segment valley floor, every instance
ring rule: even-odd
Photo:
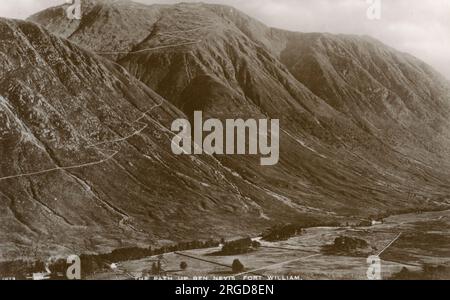
[[[211,256],[218,248],[195,250],[165,254],[162,261],[165,273],[160,276],[150,276],[145,279],[217,279],[237,275],[232,273],[231,266],[234,259],[239,259],[247,270],[234,278],[239,279],[351,279],[363,280],[367,278],[368,263],[367,258],[372,255],[380,255],[382,279],[388,279],[403,270],[427,276],[426,271],[427,266],[440,266],[444,268],[437,279],[450,278],[450,249],[450,211],[400,215],[389,217],[381,224],[375,226],[354,228],[348,227],[319,227],[306,229],[302,235],[282,242],[261,242],[261,246],[257,251],[243,255],[227,256]],[[141,278],[150,272],[153,262],[158,261],[157,256],[144,259],[119,263],[117,269],[97,274],[88,279],[130,279]],[[368,242],[369,250],[356,253],[331,253],[323,251],[323,247],[334,243],[335,237],[344,236],[362,239]],[[186,262],[188,266],[186,270],[180,270],[180,262]],[[393,244],[386,248],[394,240]]]

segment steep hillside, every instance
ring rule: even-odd
[[[268,226],[281,222],[337,219],[343,221],[406,210],[443,208],[450,204],[449,141],[450,84],[424,63],[368,37],[298,33],[269,28],[231,7],[201,4],[156,5],[147,6],[127,1],[84,0],[82,21],[69,21],[65,15],[66,6],[51,8],[29,18],[47,29],[25,22],[0,19],[0,153],[4,159],[0,163],[0,259],[32,255],[36,252],[60,254],[104,251],[130,245],[146,245],[172,240],[187,240],[255,233]],[[205,117],[232,118],[279,118],[281,122],[280,164],[272,167],[261,167],[257,156],[174,156],[171,151],[169,125],[180,116],[192,117],[193,110],[203,110]]]
[[[246,157],[217,157],[227,166],[251,184],[295,207],[332,214],[365,216],[378,213],[390,213],[400,209],[435,208],[448,201],[450,187],[448,157],[450,92],[449,83],[420,61],[366,37],[340,36],[325,34],[305,34],[272,29],[231,7],[216,5],[182,3],[172,6],[105,3],[86,1],[83,19],[69,39],[120,63],[135,76],[190,116],[194,110],[202,110],[209,117],[240,117],[244,118],[268,116],[281,119],[281,164],[271,168],[260,168],[256,161]],[[122,42],[111,45],[99,42],[98,33],[107,36],[113,34],[109,28],[122,23],[135,27],[132,39],[126,35],[115,35],[114,39]],[[29,19],[46,25],[49,19],[63,18],[63,7],[59,13],[54,12],[51,18],[45,17],[48,12],[37,14]],[[151,24],[129,19],[129,15],[159,15]],[[74,23],[59,21],[60,27],[48,27],[56,34],[61,34]]]
[[[289,37],[286,49],[281,53],[281,59],[297,79],[333,107],[354,120],[370,134],[375,136],[389,146],[407,156],[438,168],[443,162],[448,169],[449,143],[449,108],[450,84],[443,77],[419,60],[407,54],[400,53],[368,37],[342,36],[335,36],[323,34],[293,34]]]
[[[284,216],[288,219],[310,220],[307,214],[261,191],[226,169],[215,158],[206,156],[189,157],[173,155],[170,148],[172,135],[168,129],[173,120],[185,115],[131,75],[122,67],[52,35],[42,28],[32,23],[0,19],[0,152],[3,159],[0,163],[0,259],[30,257],[35,255],[81,253],[93,251],[100,252],[131,245],[152,245],[168,240],[187,240],[255,233]]]

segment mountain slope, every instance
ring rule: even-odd
[[[311,216],[263,193],[233,174],[214,158],[207,156],[175,156],[171,151],[171,134],[168,129],[172,121],[185,115],[133,77],[120,66],[52,35],[42,28],[32,23],[0,19],[0,151],[3,158],[0,164],[0,194],[1,228],[0,235],[1,259],[33,256],[32,249],[38,248],[40,254],[63,254],[105,251],[129,245],[145,245],[156,244],[165,240],[188,240],[257,232],[282,216],[292,219],[303,216],[304,220],[311,220]]]
[[[281,163],[273,168],[260,168],[255,160],[239,157],[218,157],[224,164],[255,186],[261,187],[267,193],[291,203],[331,214],[356,215],[365,216],[377,213],[387,213],[406,208],[433,208],[448,200],[449,188],[448,144],[449,83],[420,61],[369,38],[326,34],[303,34],[270,28],[233,8],[219,5],[181,3],[173,6],[104,3],[85,1],[84,18],[69,39],[118,62],[140,80],[163,96],[189,116],[196,110],[201,110],[209,117],[228,118],[272,117],[281,119]],[[111,45],[99,42],[95,33],[101,32],[104,37],[114,34],[107,29],[124,22],[135,27],[140,36],[115,35],[113,39],[122,42]],[[152,25],[129,19],[135,14],[159,15]],[[49,18],[42,12],[29,19],[47,25],[49,19],[58,19],[63,15],[60,11]],[[74,23],[60,21],[57,28],[49,27],[57,35]]]
[[[67,21],[64,6],[54,7],[29,18],[62,38],[56,38],[40,27],[28,23],[1,20],[0,77],[0,150],[6,159],[0,165],[0,196],[2,216],[1,251],[3,257],[13,257],[37,243],[51,253],[97,251],[137,244],[151,244],[166,240],[192,239],[255,233],[271,224],[290,221],[331,220],[351,221],[377,214],[390,214],[405,210],[445,208],[450,190],[448,156],[450,95],[448,82],[423,63],[367,37],[296,33],[270,28],[230,7],[204,4],[155,5],[147,6],[127,1],[84,0],[82,21]],[[174,156],[170,150],[169,123],[181,116],[192,118],[193,110],[203,110],[205,117],[230,118],[279,118],[282,122],[280,163],[272,167],[260,167],[258,158],[250,156]]]

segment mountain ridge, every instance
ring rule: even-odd
[[[296,39],[303,41],[306,38],[317,36],[319,40],[324,38],[328,42],[339,39],[357,39],[358,44],[372,42],[369,46],[374,49],[382,48],[384,52],[388,50],[395,55],[401,55],[389,48],[372,39],[362,38],[347,35],[315,34],[304,34],[269,28],[232,8],[220,5],[198,4],[188,4],[184,3],[172,6],[165,6],[167,17],[161,17],[157,23],[152,25],[152,28],[175,28],[180,27],[184,30],[192,30],[193,26],[199,22],[214,19],[215,28],[208,28],[209,35],[202,34],[202,39],[210,36],[211,41],[168,50],[164,54],[149,52],[136,53],[132,52],[113,58],[130,70],[134,75],[180,108],[191,114],[193,109],[185,106],[194,101],[198,105],[200,95],[192,96],[190,90],[203,90],[199,88],[189,88],[184,84],[179,82],[191,82],[195,84],[196,80],[191,80],[193,70],[197,69],[197,73],[201,73],[200,77],[211,81],[211,85],[216,86],[211,93],[215,93],[219,90],[223,93],[232,95],[241,90],[244,95],[251,103],[246,103],[246,100],[240,100],[240,108],[235,108],[233,114],[238,114],[242,107],[259,107],[259,114],[264,113],[267,109],[263,107],[260,111],[261,105],[271,105],[267,103],[262,103],[257,99],[262,97],[266,99],[274,98],[270,89],[263,86],[257,86],[257,82],[261,82],[266,79],[252,79],[253,74],[267,73],[265,66],[276,65],[279,70],[275,71],[284,75],[275,75],[275,81],[282,77],[284,83],[274,83],[280,86],[274,88],[272,83],[267,82],[266,85],[277,91],[277,96],[281,95],[287,91],[299,100],[294,100],[295,104],[290,100],[291,104],[285,105],[278,105],[279,108],[294,106],[300,104],[307,113],[316,112],[323,110],[328,111],[328,114],[334,114],[334,119],[339,119],[342,112],[347,122],[355,123],[361,130],[358,147],[364,143],[368,142],[368,138],[364,137],[362,133],[367,134],[371,122],[367,122],[353,115],[348,116],[333,105],[338,100],[335,95],[322,95],[314,88],[314,82],[306,81],[301,77],[291,75],[295,70],[290,69],[285,65],[296,66],[280,56],[288,51],[287,44],[294,44]],[[227,47],[233,44],[238,35],[242,44],[237,44],[234,57],[227,57],[228,53],[223,52],[220,45],[205,52],[205,44],[209,47],[219,42]],[[96,50],[96,41],[89,42],[89,32],[85,32],[81,37],[74,37],[75,40],[79,39],[87,41],[85,46]],[[322,130],[321,134],[333,139],[335,143],[341,143],[342,138],[332,133],[327,133],[329,126],[326,131]],[[254,55],[246,61],[242,61],[241,49],[248,51],[253,51]],[[262,69],[247,71],[248,66],[261,59],[263,60],[257,63],[261,65]],[[157,31],[153,37],[155,45],[165,44]],[[218,53],[223,53],[221,61],[229,61],[225,64],[215,62],[214,56]],[[385,149],[386,143],[380,141],[380,137],[374,136],[375,142]],[[349,90],[350,95],[355,93],[359,95],[362,91],[345,88],[341,90]],[[356,145],[348,145],[352,141],[343,141],[344,147],[354,148]],[[304,62],[300,59],[300,66],[317,62],[308,60]],[[230,75],[238,74],[238,83],[232,78],[226,78]],[[308,126],[313,126],[317,122],[317,118],[313,117]],[[147,47],[148,41],[134,48],[138,49]],[[310,47],[316,44],[306,44],[310,52],[318,50]],[[305,73],[313,77],[317,75],[307,69]],[[314,99],[312,104],[305,103],[305,98]],[[211,102],[214,95],[202,96]],[[104,20],[101,22],[116,22],[113,18]],[[222,77],[219,82],[210,76],[212,74],[216,77]],[[401,153],[395,154],[397,150],[392,149],[393,155],[405,156]],[[191,74],[187,76],[182,74],[189,69]],[[223,75],[217,72],[221,67],[224,71]],[[182,98],[195,98],[186,102]],[[208,90],[208,83],[201,88]],[[287,126],[296,122],[286,121]],[[320,70],[322,66],[314,67],[314,70]],[[231,32],[232,36],[220,36],[228,34],[227,32]],[[248,85],[251,92],[244,91]],[[232,87],[225,93],[226,86]],[[245,72],[239,75],[239,68]],[[345,103],[346,99],[339,99],[340,102]],[[333,75],[333,80],[341,77]],[[342,124],[345,129],[350,124]],[[188,36],[195,39],[198,35]],[[292,131],[287,138],[292,138]],[[285,118],[289,113],[283,112]],[[167,83],[164,82],[164,75],[167,79]],[[317,107],[318,102],[323,108]],[[302,141],[302,147],[307,143]],[[346,61],[353,61],[346,57]],[[396,93],[396,91],[387,91],[391,93]],[[245,83],[249,78],[251,82]],[[154,8],[148,7],[149,11]],[[239,67],[238,63],[244,64]],[[186,36],[179,39],[184,40]],[[190,67],[185,68],[183,64]],[[97,25],[93,24],[92,29]],[[401,135],[397,134],[396,139]],[[193,51],[198,51],[193,55]],[[367,107],[371,106],[363,103]],[[303,119],[301,123],[307,121]],[[140,40],[149,40],[145,38]],[[208,60],[204,59],[209,56]]]
[[[159,241],[236,234],[256,234],[266,227],[281,222],[355,221],[375,216],[410,210],[442,209],[449,206],[448,119],[450,112],[448,83],[426,65],[369,39],[323,34],[304,34],[270,28],[233,8],[202,4],[188,4],[149,6],[127,2],[103,4],[83,1],[82,21],[67,20],[64,6],[52,8],[29,18],[62,39],[42,31],[39,26],[19,22],[19,29],[8,30],[3,19],[1,36],[5,42],[1,50],[6,68],[0,69],[1,87],[2,104],[25,99],[23,107],[12,107],[39,116],[49,114],[31,100],[42,94],[43,82],[62,82],[47,89],[45,100],[53,105],[57,121],[46,122],[22,113],[19,119],[35,125],[30,132],[39,135],[49,135],[47,146],[60,160],[84,163],[91,161],[73,154],[80,141],[68,143],[64,137],[74,135],[70,129],[63,131],[51,122],[77,124],[76,129],[94,137],[88,145],[123,139],[133,133],[125,145],[107,147],[109,155],[120,149],[116,163],[94,170],[75,173],[82,187],[71,187],[78,203],[52,204],[51,194],[67,195],[65,191],[49,190],[48,185],[53,180],[61,185],[61,178],[33,179],[13,187],[1,181],[4,203],[2,207],[13,221],[15,230],[2,236],[3,253],[29,247],[39,234],[53,227],[56,231],[49,244],[68,246],[58,225],[71,229],[72,224],[85,223],[96,228],[85,237],[76,238],[74,243],[78,251],[100,251],[126,245],[151,244]],[[226,118],[280,118],[281,124],[280,164],[270,168],[262,168],[255,157],[174,157],[171,153],[168,126],[177,117],[191,118],[194,110],[203,110],[205,117]],[[87,205],[83,212],[87,217],[81,222],[75,207],[86,205],[86,195],[91,185],[100,191],[97,201],[110,208],[108,212],[99,211],[98,221],[104,225],[94,225],[94,208]],[[43,211],[34,216],[24,211],[23,202],[37,197],[44,194],[40,204]],[[10,85],[24,80],[32,84],[25,96],[9,91]],[[3,165],[1,176],[7,176],[22,163]],[[91,103],[92,113],[80,116],[76,107]],[[34,157],[23,156],[27,162],[41,161],[40,151]],[[10,72],[15,64],[27,66],[24,72]],[[164,102],[149,116],[142,113]],[[34,53],[35,61],[25,60],[25,53]],[[39,226],[36,221],[49,219],[48,224]],[[28,32],[17,46],[22,30]],[[24,193],[12,197],[14,188]],[[70,93],[72,102],[62,101]],[[5,157],[14,157],[13,153],[3,153]],[[19,135],[12,135],[11,140],[20,139]],[[100,150],[90,147],[90,154]],[[0,127],[9,128],[5,121]]]
[[[241,215],[240,223],[246,228],[254,231],[268,221],[260,216],[264,209],[245,195],[258,195],[251,188],[239,189],[233,181],[234,176],[212,157],[179,157],[172,154],[170,148],[172,134],[169,130],[171,121],[185,115],[136,79],[120,66],[50,34],[42,28],[31,23],[0,19],[1,50],[0,89],[0,140],[2,155],[11,159],[2,161],[0,169],[2,228],[9,228],[0,232],[2,259],[22,257],[30,258],[32,249],[36,246],[42,254],[60,255],[66,253],[101,252],[129,245],[153,245],[169,239],[175,241],[191,236],[205,239],[214,236],[240,233],[227,220]],[[211,219],[207,228],[200,224],[207,219]],[[267,197],[264,205],[272,205]],[[183,221],[175,221],[182,214]],[[290,207],[284,207],[287,214]]]

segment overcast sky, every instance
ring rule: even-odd
[[[367,3],[375,0],[204,0],[204,2],[211,2],[231,5],[258,19],[271,26],[298,31],[307,32],[315,31],[322,32],[364,34],[370,35],[401,51],[408,52],[422,59],[433,66],[450,79],[450,0],[381,0],[381,20],[370,20],[367,16],[367,11],[371,4]],[[25,18],[31,14],[47,7],[62,4],[66,0],[1,0],[0,9],[0,16],[14,18]],[[135,0],[139,2],[153,3],[198,2],[187,0],[179,1],[175,0]]]

